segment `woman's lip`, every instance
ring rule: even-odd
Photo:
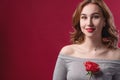
[[[88,32],[92,32],[96,29],[94,28],[87,28],[86,29]]]

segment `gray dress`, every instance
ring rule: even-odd
[[[89,76],[85,74],[87,74],[87,72],[85,68],[84,63],[87,61],[91,61],[96,63],[99,64],[100,70],[98,73],[91,77],[93,78],[90,80],[120,80],[120,60],[113,60],[97,59],[91,59],[79,58],[66,55],[60,54],[59,55],[56,63],[55,70],[54,68],[53,80],[88,80]]]

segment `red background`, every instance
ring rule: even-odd
[[[76,6],[80,0],[30,0],[1,0],[0,3],[0,74],[0,80],[52,80],[52,76],[56,60],[60,49],[65,45],[69,44],[70,42],[69,38],[69,34],[72,30],[72,15],[74,10]],[[119,30],[120,22],[119,24],[120,19],[119,16],[120,12],[119,7],[119,0],[105,0],[105,1],[108,5],[113,13],[117,27]]]

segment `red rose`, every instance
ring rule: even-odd
[[[97,63],[89,61],[86,61],[88,62],[84,62],[86,63],[84,64],[86,68],[87,73],[88,71],[87,75],[89,75],[90,76],[88,80],[91,80],[92,75],[100,71],[99,65]]]
[[[86,71],[91,71],[93,73],[98,72],[100,70],[99,65],[93,62],[88,61],[85,63]]]

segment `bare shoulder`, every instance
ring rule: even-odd
[[[119,52],[120,52],[120,48],[117,48],[116,51]]]
[[[119,55],[120,55],[120,48],[116,48],[118,49],[115,49],[115,53]]]
[[[120,48],[118,48],[114,50],[115,57],[120,60]]]
[[[74,53],[74,45],[73,44],[71,45],[67,45],[63,47],[60,51],[60,54],[70,55]]]

